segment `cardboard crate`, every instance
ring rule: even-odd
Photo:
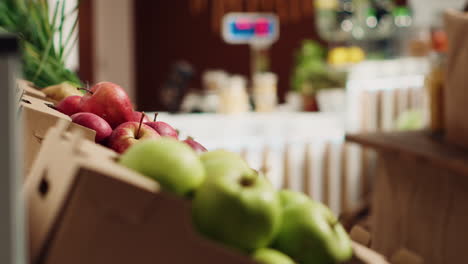
[[[27,95],[23,95],[19,103],[19,119],[22,123],[23,131],[23,137],[24,169],[25,175],[28,175],[33,162],[40,148],[43,139],[48,129],[54,126],[58,120],[63,120],[69,123],[69,131],[81,131],[84,137],[89,140],[94,141],[95,135],[95,131],[89,129],[77,124],[71,122],[70,117],[54,109],[52,104],[50,102],[34,97]]]
[[[193,263],[254,264],[251,259],[219,244],[208,240],[197,234],[191,223],[190,202],[167,193],[161,192],[156,182],[119,165],[115,161],[116,155],[108,155],[107,150],[96,144],[86,144],[86,140],[75,134],[64,134],[68,124],[62,121],[59,126],[50,130],[43,142],[43,146],[25,185],[26,198],[28,205],[28,213],[30,248],[30,263],[39,264],[95,264],[110,263],[114,264]],[[351,263],[387,263],[379,255],[362,246],[355,244],[356,257]]]
[[[21,94],[33,97],[47,101],[50,101],[51,103],[50,99],[47,98],[46,94],[39,90],[35,88],[33,83],[28,81],[19,79],[18,81],[17,79],[17,84],[18,92]]]

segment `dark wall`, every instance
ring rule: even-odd
[[[224,43],[219,33],[215,33],[212,29],[210,8],[198,15],[192,15],[189,9],[188,1],[166,1],[141,0],[135,1],[136,37],[136,55],[137,101],[140,110],[161,110],[157,98],[157,91],[167,78],[172,63],[178,60],[185,60],[192,64],[198,72],[190,87],[201,87],[200,76],[205,69],[221,68],[231,73],[240,74],[248,76],[250,69],[249,47],[245,45],[229,45]],[[271,59],[271,70],[279,75],[279,93],[281,100],[289,89],[291,68],[293,64],[293,51],[300,46],[301,39],[308,38],[318,39],[314,26],[314,20],[312,14],[308,19],[303,18],[298,23],[281,24],[279,41],[273,45],[270,51]]]

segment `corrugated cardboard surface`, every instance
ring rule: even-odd
[[[47,238],[47,235],[51,229],[71,188],[79,167],[83,167],[83,157],[86,157],[95,163],[104,165],[106,161],[109,162],[116,158],[116,153],[87,140],[77,140],[70,134],[63,132],[68,128],[69,124],[66,120],[60,120],[60,127],[51,129],[45,138],[37,158],[25,183],[26,200],[28,201],[29,232],[30,248],[30,255],[32,259],[36,259]]]
[[[80,136],[63,134],[68,125],[64,120],[58,127],[50,130],[44,140],[42,148],[25,185],[28,205],[30,248],[31,264],[99,264],[106,263],[119,264],[136,263],[140,264],[169,263],[194,263],[253,264],[252,260],[234,250],[228,249],[219,244],[206,240],[195,232],[191,224],[190,205],[189,201],[161,192],[157,183],[115,163],[116,154],[95,144],[89,146]],[[355,250],[361,257],[353,263],[382,263],[375,253],[369,253],[368,249],[355,245]]]
[[[17,86],[19,90],[19,92],[25,95],[33,97],[47,101],[51,101],[47,98],[46,94],[37,89],[33,88],[33,83],[23,80],[17,80]]]
[[[27,199],[29,205],[30,243],[32,263],[156,263],[252,263],[247,258],[201,239],[191,228],[189,205],[187,201],[165,194],[157,192],[159,186],[152,181],[116,164],[111,156],[104,158],[98,149],[90,151],[83,147],[83,141],[67,140],[52,130],[45,140],[44,145],[29,177],[26,186]],[[46,192],[42,192],[45,181],[48,187]]]
[[[71,123],[71,118],[48,106],[50,102],[26,95],[23,95],[19,108],[19,118],[23,124],[23,133],[24,157],[25,155],[24,164],[25,175],[28,175],[29,171],[36,156],[39,151],[42,141],[48,129],[54,126],[58,120],[64,120],[69,123]],[[70,131],[75,131],[79,130],[83,135],[86,138],[93,141],[95,137],[95,131],[76,124],[70,124]]]
[[[73,264],[84,263],[113,263],[117,264],[132,263],[148,264],[153,263],[231,263],[243,264],[254,263],[246,257],[229,250],[223,248],[217,244],[204,240],[196,234],[191,227],[189,202],[166,194],[149,192],[110,177],[100,177],[93,171],[82,171],[73,191],[73,195],[70,199],[66,210],[60,222],[60,226],[51,242],[49,252],[44,259],[46,264],[63,263]],[[105,197],[102,196],[105,189]]]
[[[447,61],[447,74],[445,92],[445,127],[447,140],[451,143],[468,148],[468,70],[468,13],[462,13],[455,11],[447,11],[445,15],[445,24],[448,37],[448,41],[449,45]]]

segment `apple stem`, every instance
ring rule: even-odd
[[[240,184],[245,187],[249,187],[252,186],[257,180],[259,176],[260,178],[260,172],[256,170],[252,169],[254,172],[254,176],[252,178],[248,178],[248,176],[242,176],[241,181],[240,179]],[[268,180],[268,178],[266,177],[264,178]]]
[[[158,114],[159,113],[155,113],[154,116],[153,122],[156,122]]]
[[[252,185],[254,181],[255,180],[245,178],[241,178],[240,183],[241,185],[245,187],[249,187],[252,186]]]
[[[91,94],[91,95],[95,94],[87,88],[77,88],[77,90],[83,90]]]
[[[141,112],[141,117],[139,122],[139,126],[137,132],[136,137],[138,140],[140,132],[143,121],[145,114],[144,112]]]
[[[188,135],[187,140],[194,140],[194,138],[190,136],[189,137]],[[178,131],[177,130],[177,132],[178,132]]]

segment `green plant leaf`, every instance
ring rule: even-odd
[[[49,40],[47,46],[42,55],[41,61],[36,72],[32,81],[33,82],[37,79],[42,70],[44,66],[47,62],[53,43],[53,38],[49,38]]]
[[[63,59],[63,55],[65,47],[63,45],[63,28],[65,20],[65,1],[63,1],[61,11],[61,17],[59,27],[58,29],[59,33],[59,58]]]
[[[48,0],[0,0],[0,30],[12,33],[16,33],[23,49],[23,73],[25,78],[29,80],[33,80],[38,86],[43,87],[56,84],[67,81],[77,84],[81,83],[77,75],[66,68],[64,60],[70,51],[76,40],[73,34],[76,30],[77,21],[73,21],[74,25],[70,31],[64,29],[64,24],[67,19],[79,9],[76,7],[69,13],[65,14],[65,4],[66,0],[57,0],[50,15]],[[59,41],[53,40],[56,35]]]

